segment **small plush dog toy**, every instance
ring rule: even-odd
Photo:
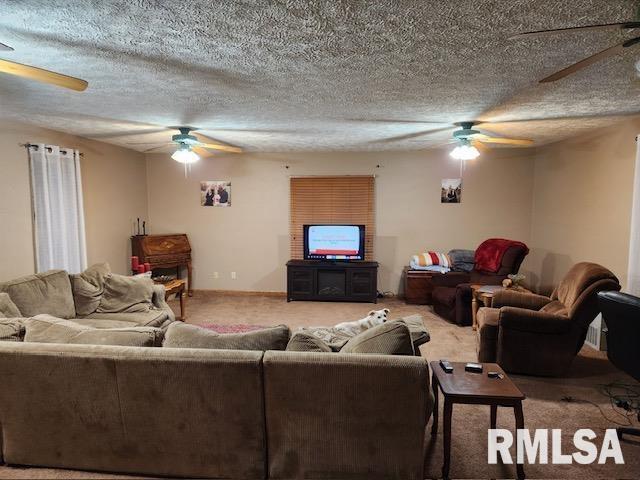
[[[349,322],[343,322],[335,325],[335,329],[351,335],[356,335],[368,329],[386,322],[388,314],[391,312],[386,308],[376,311],[370,311],[366,317],[360,320]]]

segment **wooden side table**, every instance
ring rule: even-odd
[[[432,372],[432,386],[434,397],[433,420],[431,434],[436,436],[438,427],[438,395],[440,390],[444,397],[443,421],[444,451],[444,461],[442,469],[442,475],[444,479],[449,479],[451,444],[451,425],[453,404],[477,404],[490,406],[490,428],[496,428],[497,407],[513,407],[516,421],[516,429],[524,429],[524,419],[522,407],[522,401],[526,398],[518,388],[497,364],[491,363],[483,363],[483,373],[474,373],[465,371],[465,362],[451,362],[454,372],[447,374],[441,367],[438,361],[431,361],[430,365]],[[523,465],[516,463],[517,479],[523,479],[525,475]],[[491,378],[487,375],[489,371],[502,373],[503,378]]]
[[[404,288],[404,295],[405,303],[409,304],[432,305],[432,292],[434,287],[432,281],[432,277],[442,275],[442,273],[424,270],[414,270],[409,266],[405,266],[403,270]]]
[[[165,286],[165,299],[168,300],[171,295],[177,295],[179,299],[180,303],[180,316],[178,319],[185,322],[186,314],[186,284],[185,280],[176,279],[165,283],[157,282]]]

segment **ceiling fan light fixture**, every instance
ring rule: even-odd
[[[450,153],[451,157],[457,160],[472,160],[478,158],[480,154],[479,150],[474,146],[466,139],[461,139],[460,144],[453,149]]]
[[[175,152],[170,157],[179,163],[188,164],[194,163],[200,160],[200,156],[193,151],[192,151],[190,146],[185,144],[181,144]]]

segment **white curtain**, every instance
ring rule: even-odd
[[[627,291],[633,295],[640,296],[640,136],[636,138],[637,142],[637,148],[633,188],[633,199],[631,221],[631,229],[628,270]]]
[[[80,170],[80,156],[77,150],[37,144],[29,147],[32,195],[34,212],[34,230],[36,257],[36,268],[38,272],[54,269],[64,269],[71,273],[77,273],[85,270],[87,262],[81,175]]]

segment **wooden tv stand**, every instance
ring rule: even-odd
[[[369,261],[354,261],[350,262],[342,261],[296,260],[290,260],[287,264],[287,301],[301,300],[312,301],[377,302],[377,277],[378,263]]]

